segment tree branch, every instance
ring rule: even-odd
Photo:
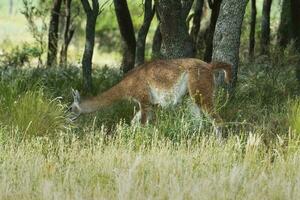
[[[82,5],[86,14],[91,13],[92,13],[92,9],[88,1],[89,0],[81,0]]]
[[[96,12],[96,10],[98,14],[99,8],[99,1],[97,0],[92,0],[93,9],[92,7],[93,12]]]

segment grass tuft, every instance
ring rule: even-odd
[[[296,133],[300,134],[300,100],[298,99],[296,100],[292,100],[294,101],[289,102],[289,107],[288,120],[291,127]]]
[[[30,91],[25,93],[15,100],[9,109],[9,113],[2,113],[1,119],[3,119],[2,123],[10,126],[19,130],[17,133],[21,134],[14,137],[23,138],[35,136],[50,136],[55,133],[59,131],[64,130],[68,125],[66,118],[64,116],[64,106],[60,103],[58,99],[50,100],[46,98],[41,90],[37,91]]]

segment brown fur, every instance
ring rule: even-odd
[[[231,78],[231,65],[225,63],[217,62],[209,64],[198,59],[186,58],[187,59],[158,60],[146,63],[132,70],[117,84],[105,92],[97,96],[83,100],[79,105],[80,113],[86,113],[95,111],[100,108],[111,104],[116,101],[123,99],[131,99],[139,103],[141,112],[141,123],[146,123],[148,114],[151,110],[153,105],[150,88],[155,88],[160,91],[168,91],[172,89],[176,83],[184,73],[187,73],[188,80],[187,84],[189,96],[193,99],[195,103],[211,116],[216,122],[220,122],[221,118],[217,114],[213,112],[213,92],[214,84],[213,71],[219,69],[225,70],[226,74],[225,78],[226,82],[229,82]]]

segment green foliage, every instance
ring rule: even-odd
[[[283,51],[280,49],[273,47],[271,49],[271,55],[268,57],[257,57],[255,62],[244,61],[240,67],[238,78],[239,79],[237,88],[236,88],[234,97],[230,100],[226,106],[221,108],[220,112],[224,119],[229,123],[230,127],[240,132],[242,127],[242,132],[245,130],[259,130],[269,139],[277,135],[286,135],[290,125],[287,120],[288,104],[288,98],[294,99],[299,93],[299,85],[296,79],[295,70],[297,58],[297,55],[291,46]]]
[[[38,58],[42,55],[41,49],[35,45],[31,45],[28,43],[24,43],[19,46],[16,46],[12,48],[12,49],[8,51],[4,50],[0,60],[1,66],[12,67],[21,67],[25,65],[25,63],[29,64],[31,60],[31,59]]]
[[[42,57],[41,57],[45,50],[46,42],[46,37],[48,29],[46,19],[47,15],[44,14],[47,13],[48,9],[47,7],[41,7],[35,6],[33,1],[31,0],[23,0],[23,2],[24,6],[22,11],[20,12],[23,14],[27,21],[29,30],[35,40],[36,44],[38,48],[39,56],[39,65],[42,65]],[[37,23],[40,22],[40,24]]]

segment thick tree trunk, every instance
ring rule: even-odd
[[[210,25],[208,31],[206,35],[206,41],[205,39],[206,48],[204,56],[204,61],[209,62],[210,62],[212,58],[213,44],[213,40],[215,29],[215,28],[217,21],[219,15],[220,7],[222,0],[215,0],[212,2],[209,0],[210,4],[210,7],[212,10],[210,22]]]
[[[193,1],[191,0],[187,0],[182,2],[179,0],[156,0],[156,6],[160,20],[160,31],[162,36],[161,57],[169,59],[169,58],[190,57],[195,57],[195,47],[193,42],[189,34],[187,26],[186,21],[187,16],[191,8]]]
[[[270,35],[270,14],[271,10],[272,0],[264,0],[263,5],[262,17],[261,28],[261,54],[267,54],[269,53]]]
[[[287,46],[287,45],[290,41],[292,37],[292,25],[291,6],[291,0],[283,0],[282,3],[282,7],[281,11],[280,22],[277,35],[277,44],[283,48]]]
[[[136,42],[134,29],[132,21],[126,0],[114,0],[115,11],[117,19],[119,26],[120,32],[125,44],[123,51],[123,57],[121,66],[124,73],[125,73],[131,70],[134,66],[135,60]]]
[[[66,66],[67,64],[67,57],[68,47],[70,43],[74,33],[75,29],[70,27],[71,19],[71,6],[72,0],[65,0],[65,15],[64,34],[64,38],[60,54],[60,66]]]
[[[277,35],[277,41],[278,45],[284,48],[292,41],[294,41],[295,48],[296,48],[299,53],[300,51],[300,14],[299,10],[300,6],[300,1],[298,0],[283,0],[282,4],[281,17]],[[297,62],[299,63],[296,67],[296,74],[298,82],[300,83],[300,60]]]
[[[99,4],[98,0],[92,0],[93,7],[91,7],[88,0],[81,0],[84,9],[87,17],[86,25],[85,30],[86,34],[85,39],[85,45],[84,52],[82,60],[83,80],[83,86],[84,92],[89,93],[91,93],[92,89],[92,60],[94,48],[95,35],[95,31],[96,23],[99,12]]]
[[[254,57],[255,42],[256,22],[257,9],[256,8],[256,0],[251,0],[251,17],[250,26],[249,43],[249,57],[251,61]]]
[[[57,56],[58,40],[58,36],[59,20],[60,12],[62,1],[63,0],[54,0],[53,6],[51,12],[49,29],[48,34],[48,47],[47,62],[47,66],[50,67],[51,67],[57,64]]]
[[[300,52],[300,11],[299,13],[300,5],[300,1],[298,0],[291,0],[291,8],[292,24],[292,28],[293,38],[295,42],[295,47],[297,50],[299,54]],[[296,77],[298,81],[299,85],[300,83],[300,60],[298,60],[298,64],[296,67]]]
[[[291,0],[291,8],[292,22],[292,26],[293,30],[291,31],[295,34],[293,34],[293,38],[295,41],[295,46],[300,53],[300,1],[298,0]]]
[[[161,57],[160,54],[161,49],[162,37],[160,30],[160,25],[158,25],[154,34],[153,40],[152,43],[152,59],[156,59]]]
[[[150,25],[155,13],[155,9],[152,8],[152,0],[145,0],[144,11],[144,20],[142,25],[139,31],[137,40],[136,49],[135,65],[137,66],[143,63],[144,63],[145,55],[145,47],[146,39],[149,29]]]
[[[197,41],[198,35],[200,28],[202,14],[204,2],[204,0],[196,0],[195,4],[194,13],[193,21],[191,30],[190,34],[192,38],[194,44],[195,43],[196,45]]]
[[[231,88],[235,87],[237,80],[237,76],[239,60],[239,51],[240,43],[241,29],[246,7],[248,0],[224,0],[221,5],[220,13],[217,22],[214,36],[213,45],[213,61],[222,61],[233,65],[233,73],[232,75],[233,79],[231,84]]]
[[[283,0],[282,5],[281,17],[279,26],[278,31],[277,40],[278,44],[282,47],[286,47],[292,40],[295,42],[295,47],[300,50],[300,14],[299,10],[300,6],[300,1],[298,0]]]

